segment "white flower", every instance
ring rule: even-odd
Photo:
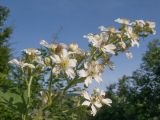
[[[107,104],[105,105],[112,106],[110,105],[112,102],[112,100],[108,98],[104,98],[103,100],[102,98],[102,103]]]
[[[156,34],[156,30],[153,29],[152,31],[153,33],[151,34],[155,35]]]
[[[153,22],[147,21],[146,23],[153,33],[155,36],[156,32],[155,29],[156,25],[155,22]]]
[[[126,47],[126,43],[123,41],[119,42],[119,43],[124,50]]]
[[[99,48],[101,44],[103,40],[102,40],[101,36],[97,34],[95,35],[91,33],[83,37],[86,38],[87,38],[90,43],[92,43],[93,46],[98,48],[98,46]]]
[[[40,42],[40,46],[41,45],[49,49],[55,50],[57,48],[57,44],[47,44],[49,43],[44,40],[41,40]]]
[[[85,106],[90,106],[91,108],[91,113],[94,117],[96,115],[97,111],[97,109],[102,107],[102,104],[107,104],[105,105],[112,106],[110,105],[112,102],[112,100],[108,98],[104,98],[105,96],[105,92],[104,91],[99,89],[100,88],[96,88],[95,90],[94,88],[94,93],[92,95],[88,94],[88,92],[87,91],[83,91],[82,94],[82,95],[86,100],[81,104]]]
[[[128,59],[132,59],[133,57],[133,56],[131,52],[126,52],[126,55]]]
[[[94,34],[96,35],[91,34],[91,33],[84,37],[88,39],[90,43],[92,43],[93,46],[97,48],[100,48],[104,53],[108,53],[115,54],[115,51],[114,51],[116,48],[116,46],[112,44],[107,44],[108,38],[109,37],[107,33],[103,32],[99,33],[101,34]],[[101,29],[105,29],[103,28],[101,27]]]
[[[99,28],[101,32],[108,32],[115,33],[119,33],[121,32],[113,27],[107,27],[109,28],[102,26],[99,27]]]
[[[89,34],[86,36],[84,37],[86,38],[90,41],[88,42],[91,42],[94,47],[99,48],[105,53],[108,53],[106,52],[113,54],[115,54],[115,51],[114,51],[116,48],[116,46],[112,44],[108,44],[106,45],[107,40],[108,42],[108,34],[102,32],[101,34],[95,34],[97,35]]]
[[[35,67],[33,64],[25,63],[21,61],[16,60],[18,59],[14,59],[10,61],[9,60],[9,64],[17,65],[17,66],[22,68],[27,67],[34,69]]]
[[[107,53],[115,54],[115,52],[116,46],[112,44],[107,44],[109,45],[106,45],[101,48],[104,53],[109,52]]]
[[[108,27],[107,30],[108,28],[107,32],[112,33],[120,33],[120,31],[113,27]]]
[[[104,31],[102,32],[107,31],[108,31],[108,28],[104,27],[105,26],[101,26],[99,27],[100,31]]]
[[[129,20],[125,19],[123,19],[119,18],[114,21],[121,24],[130,25]]]
[[[105,96],[105,92],[104,91],[99,89],[100,88],[95,88],[94,91],[95,93],[101,96],[103,96],[101,95]]]
[[[69,45],[69,49],[70,49],[75,52],[78,50],[78,44],[72,43]]]
[[[91,33],[83,37],[87,39],[88,39],[89,42],[92,43],[93,46],[97,48],[101,48],[102,44],[106,43],[108,40],[108,34],[104,33],[106,32],[102,32],[99,34],[95,34],[95,35]]]
[[[34,56],[42,54],[41,53],[39,50],[31,48],[27,49],[25,49],[22,51],[29,55],[33,55]]]
[[[102,26],[99,27],[99,28],[101,32],[102,33],[107,35],[108,33],[106,32],[113,33],[120,33],[120,31],[113,27],[107,27],[109,28]]]
[[[132,47],[136,45],[138,48],[139,46],[139,42],[136,40],[132,39],[131,41],[131,45]]]
[[[102,106],[102,105],[99,101],[95,101],[97,100],[93,97],[89,95],[87,91],[83,91],[82,94],[85,99],[86,99],[82,104],[82,105],[87,106],[91,106],[91,113],[94,117],[96,115],[97,111],[96,107],[97,108],[101,108]]]
[[[141,20],[137,20],[131,24],[135,26],[136,25],[141,28],[144,29],[145,27],[145,30],[147,26],[147,29],[150,29],[154,35],[155,33],[156,35],[155,26],[156,26],[154,22],[148,21],[144,22],[146,21]]]
[[[149,26],[149,28],[154,29],[155,29],[156,25],[155,22],[148,21],[146,22]]]
[[[104,98],[105,96],[105,92],[104,91],[99,89],[100,88],[96,88],[94,89],[95,93],[95,94],[101,103],[105,104],[109,106],[112,106],[110,105],[112,102],[112,100],[108,98]]]
[[[88,87],[89,84],[91,84],[93,79],[95,79],[98,83],[102,82],[102,78],[100,77],[101,73],[100,74],[101,70],[101,67],[98,63],[97,61],[92,61],[91,63],[87,63],[89,62],[84,63],[84,69],[78,71],[78,75],[81,77],[85,77],[85,79],[84,84]]]
[[[14,66],[14,64],[19,66],[20,64],[20,62],[16,59],[12,59],[14,60],[9,61],[9,64],[13,64]]]
[[[77,46],[79,45],[75,43],[71,43],[69,46],[69,50],[73,53],[78,54],[83,56],[84,55],[84,51],[83,53],[82,49],[81,49]]]
[[[145,24],[146,23],[142,20],[136,20],[135,23],[132,23],[133,25],[136,24],[140,27],[143,28]]]
[[[43,47],[49,48],[49,44],[44,40],[41,40],[40,43],[40,45],[45,46]]]
[[[128,27],[126,28],[127,32],[125,34],[127,35],[130,40],[131,38],[131,45],[132,47],[136,45],[138,47],[139,47],[138,36],[133,32],[133,28],[132,27]]]
[[[156,23],[155,22],[147,21],[147,23],[148,23],[150,28],[154,29],[156,27]]]
[[[65,49],[63,49],[61,54],[59,55],[53,54],[55,55],[51,56],[51,59],[54,64],[55,62],[55,67],[53,68],[53,72],[54,74],[58,74],[62,71],[64,71],[67,75],[69,77],[73,79],[75,77],[75,73],[73,69],[75,66],[76,68],[77,60],[75,59],[71,59],[70,57],[70,53]]]
[[[34,62],[38,63],[40,65],[45,66],[45,64],[42,58],[42,56],[37,56],[34,60]]]
[[[40,91],[41,101],[42,99],[43,104],[46,104],[48,101],[48,96],[46,92],[42,91]]]
[[[36,67],[32,64],[26,63],[22,63],[22,69],[24,67],[28,67],[34,69]]]

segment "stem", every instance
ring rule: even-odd
[[[24,114],[22,114],[22,120],[26,120],[26,115]]]
[[[22,114],[22,120],[26,120],[27,118],[28,109],[30,106],[31,92],[31,86],[33,78],[33,76],[31,75],[28,82],[26,83],[28,83],[27,86],[27,98],[28,100],[26,105],[26,109],[25,113]]]
[[[48,99],[48,101],[47,104],[41,109],[43,110],[47,109],[52,103],[52,87],[53,77],[53,73],[52,72],[53,66],[52,66],[49,80],[48,89],[48,97],[47,95]]]
[[[62,92],[63,94],[70,88],[75,85],[79,83],[82,83],[84,80],[84,78],[78,78],[80,79],[76,78],[74,79],[68,83],[68,85],[64,88]]]
[[[31,86],[33,77],[31,75],[28,83],[28,91],[27,96],[28,94],[27,98],[28,96],[28,107],[29,107],[31,95]]]
[[[27,117],[26,111],[27,111],[27,103],[26,103],[26,100],[24,96],[25,93],[24,93],[23,87],[22,86],[24,86],[21,84],[21,81],[20,81],[21,79],[19,79],[19,81],[18,81],[18,88],[19,88],[20,96],[21,97],[22,103],[24,107],[23,110],[19,112],[21,113],[22,120],[26,120],[26,117]],[[28,81],[27,80],[26,77],[24,77],[24,80],[26,84],[28,84]],[[25,72],[24,72],[24,70],[22,69],[22,77]],[[22,78],[23,78],[23,77]]]
[[[53,75],[52,71],[53,67],[52,67],[50,75],[50,79],[48,87],[48,94],[49,92],[48,98],[48,100],[49,106],[52,102],[51,98],[52,96],[52,87]]]

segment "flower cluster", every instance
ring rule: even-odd
[[[23,55],[21,60],[19,61],[16,59],[11,60],[9,63],[15,65],[28,73],[26,78],[30,78],[27,83],[28,94],[28,98],[30,98],[30,92],[32,81],[34,73],[44,73],[45,76],[51,76],[49,77],[44,77],[44,80],[48,87],[43,87],[45,92],[41,91],[41,96],[45,98],[43,100],[41,105],[48,104],[47,107],[49,106],[48,101],[52,104],[53,99],[59,95],[64,94],[69,89],[76,87],[76,85],[80,83],[84,84],[84,88],[81,89],[82,93],[82,98],[86,100],[81,105],[87,106],[91,108],[91,114],[94,116],[99,108],[102,107],[102,104],[105,104],[109,106],[113,102],[109,98],[105,98],[105,92],[97,88],[93,90],[94,92],[90,95],[86,90],[92,82],[94,80],[99,83],[103,82],[101,75],[107,66],[112,69],[113,65],[110,59],[113,55],[117,55],[121,52],[125,52],[128,59],[131,59],[133,56],[129,49],[131,47],[135,46],[139,46],[140,37],[146,37],[150,34],[155,34],[155,23],[148,21],[138,20],[131,22],[126,19],[119,19],[114,20],[121,24],[119,30],[113,27],[109,27],[99,26],[100,32],[96,34],[89,33],[89,34],[84,36],[89,42],[89,50],[85,52],[75,43],[69,44],[71,45],[52,43],[50,44],[44,40],[40,41],[40,45],[42,45],[42,48],[38,50],[32,48],[23,50]],[[52,92],[57,83],[63,84],[61,88],[59,88],[61,94],[57,94],[53,96]],[[32,77],[27,77],[31,75]]]
[[[46,56],[50,59],[51,63],[50,66],[52,66],[52,70],[53,74],[57,76],[61,74],[65,75],[63,76],[67,75],[68,78],[74,79],[76,75],[76,72],[75,71],[77,66],[79,62],[79,59],[81,59],[77,57],[83,57],[83,53],[84,54],[82,50],[78,47],[78,45],[73,43],[68,46],[64,44],[53,44],[49,45],[45,40],[43,40],[39,43],[43,46],[46,47],[49,52],[48,56]]]
[[[145,37],[150,34],[155,34],[155,24],[154,22],[139,20],[133,21],[135,22],[130,22],[130,21],[126,19],[121,19],[119,18],[114,21],[121,24],[121,25],[119,29],[117,29],[113,27],[108,27],[101,26],[99,27],[100,31],[100,33],[96,34],[88,33],[90,34],[83,36],[88,39],[89,43],[91,43],[92,46],[99,49],[100,52],[112,54],[118,53],[120,51],[125,51],[128,58],[132,58],[131,55],[130,51],[128,55],[128,48],[131,47],[135,46],[139,47],[139,38],[141,37]]]
[[[8,62],[11,64],[12,64],[16,65],[21,68],[25,68],[26,67],[34,69],[36,67],[32,64],[22,62],[24,61],[19,61],[16,59],[14,59]]]

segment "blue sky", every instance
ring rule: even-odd
[[[73,42],[77,42],[81,48],[87,49],[87,40],[84,39],[83,36],[90,32],[93,33],[98,32],[98,27],[102,25],[107,26],[117,26],[117,23],[113,22],[117,18],[125,18],[133,20],[139,19],[150,20],[156,22],[157,28],[157,35],[153,36],[141,41],[140,47],[138,48],[135,47],[131,49],[135,57],[131,60],[127,60],[124,53],[117,57],[113,57],[116,69],[113,71],[106,70],[104,74],[102,75],[104,80],[104,84],[100,85],[103,89],[104,88],[111,83],[116,82],[123,74],[129,75],[136,69],[138,68],[141,61],[142,56],[145,52],[147,47],[147,43],[154,38],[159,38],[160,14],[158,11],[160,11],[160,0],[0,0],[0,4],[9,7],[11,11],[10,17],[8,19],[7,24],[13,26],[14,32],[11,38],[12,43],[14,43],[11,48],[14,48],[14,54],[20,55],[20,51],[24,49],[24,48],[39,47],[39,41],[43,39],[49,41],[53,40],[56,33],[59,33],[58,38],[58,42],[69,43]]]

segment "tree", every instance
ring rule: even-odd
[[[16,119],[16,116],[13,111],[9,111],[11,110],[5,106],[2,101],[2,96],[4,95],[3,92],[7,92],[6,91],[10,85],[11,88],[12,84],[12,81],[8,80],[9,66],[8,62],[11,56],[11,50],[9,46],[9,39],[12,32],[12,31],[11,27],[6,26],[5,22],[9,14],[9,9],[7,7],[1,6],[0,7],[0,117],[2,120],[5,119],[3,120],[10,119],[14,119],[12,120]],[[9,94],[10,93],[7,93],[7,97]]]
[[[8,62],[11,56],[11,54],[8,41],[12,32],[12,31],[11,27],[7,27],[5,24],[5,22],[9,14],[9,9],[5,7],[1,6],[0,7],[0,86],[4,88],[4,86],[8,84],[8,82],[9,82],[11,81],[7,81],[7,78],[9,69]]]
[[[109,97],[111,97],[113,101],[113,104],[111,108],[108,108],[104,107],[95,118],[91,118],[94,120],[104,120],[108,119],[113,120],[159,120],[160,118],[160,40],[157,39],[149,43],[148,48],[148,49],[142,59],[143,61],[140,68],[134,72],[133,72],[132,76],[124,76],[120,79],[118,83],[110,86],[108,89]]]
[[[8,62],[10,58],[10,50],[9,46],[8,41],[12,32],[12,29],[10,27],[6,27],[5,25],[5,21],[7,17],[9,14],[9,9],[5,7],[1,6],[0,7],[0,59],[1,57],[0,62],[0,72],[3,73],[7,73],[8,71]]]

